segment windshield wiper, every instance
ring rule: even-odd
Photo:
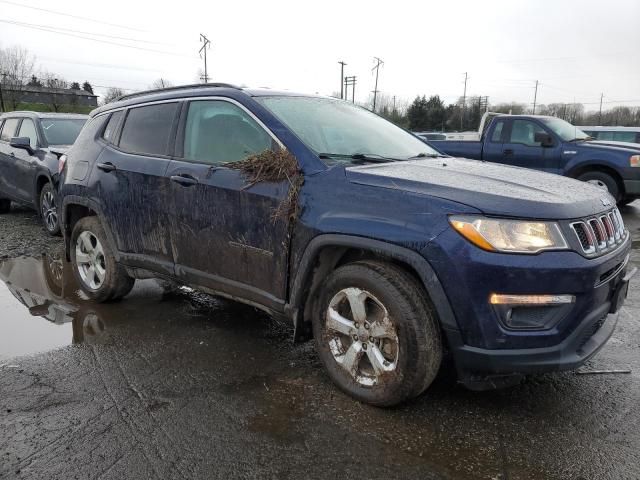
[[[410,160],[422,158],[445,158],[449,156],[447,155],[436,153],[428,153],[422,152],[414,156],[407,158]]]
[[[591,140],[594,138],[590,137],[578,137],[568,141],[569,142],[586,141]]]
[[[377,154],[371,154],[357,153],[351,154],[329,153],[319,153],[318,156],[322,159],[337,158],[341,158],[367,162],[378,163],[385,163],[389,162],[400,161],[400,159],[382,156]]]

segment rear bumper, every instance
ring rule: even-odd
[[[454,356],[457,368],[460,372],[464,372],[465,376],[477,374],[482,375],[490,375],[527,374],[566,370],[577,368],[598,352],[606,343],[612,335],[616,327],[618,319],[618,313],[608,314],[611,303],[607,302],[594,311],[561,343],[548,347],[524,349],[486,349],[465,345],[458,332],[447,332],[450,347]]]

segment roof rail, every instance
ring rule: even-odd
[[[200,83],[201,84],[194,84],[177,86],[158,89],[153,89],[144,91],[136,92],[118,97],[116,101],[124,100],[140,96],[145,95],[156,93],[175,91],[189,89],[204,88],[217,87],[237,89],[240,90],[241,88],[235,85],[226,83],[208,83],[204,84]]]

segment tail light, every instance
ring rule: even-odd
[[[62,155],[59,157],[58,168],[58,173],[61,174],[63,170],[66,163],[67,157],[66,155]]]

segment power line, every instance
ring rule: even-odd
[[[3,3],[24,8],[41,11],[45,12],[77,19],[89,21],[106,25],[119,28],[137,31],[141,32],[145,32],[145,30],[140,29],[133,27],[121,25],[91,18],[66,13],[62,12],[23,4],[6,0],[0,0],[0,3]]]
[[[76,61],[65,59],[58,59],[44,56],[38,56],[38,60],[43,60],[46,62],[61,63],[65,63],[78,65],[83,66],[89,66],[101,68],[128,70],[144,71],[148,72],[161,73],[162,71],[158,69],[149,69],[137,67],[120,65],[100,63],[88,62]]]
[[[128,41],[139,43],[155,44],[156,45],[172,46],[172,44],[160,42],[144,40],[135,38],[118,36],[111,35],[100,33],[83,31],[60,27],[53,25],[33,24],[20,21],[16,20],[4,20],[20,26],[30,26],[62,31],[71,32],[81,34],[103,37],[113,39]]]
[[[0,22],[37,30],[44,31],[50,33],[88,40],[100,43],[113,45],[121,47],[156,53],[187,58],[194,58],[187,55],[170,52],[123,44],[79,35],[57,31],[50,28],[45,28],[36,26],[22,22],[18,22],[3,20],[0,19]],[[5,0],[0,0],[1,2]]]

